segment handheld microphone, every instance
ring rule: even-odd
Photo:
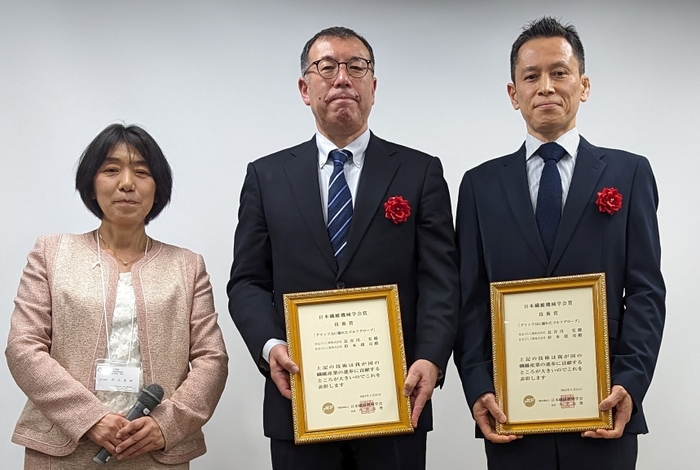
[[[154,408],[161,402],[164,395],[164,389],[158,384],[150,384],[141,390],[136,402],[125,417],[128,422],[138,418],[149,415]],[[103,465],[108,462],[112,456],[103,446],[98,453],[93,457],[93,461]]]

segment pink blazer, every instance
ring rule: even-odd
[[[6,351],[8,367],[18,385],[29,398],[14,430],[13,442],[50,455],[65,456],[73,452],[85,433],[109,411],[94,395],[95,360],[106,357],[106,342],[100,269],[98,265],[94,231],[80,235],[65,234],[40,237],[30,253],[18,289]],[[185,249],[153,241],[153,248],[131,268],[136,300],[136,311],[145,383],[158,383],[165,389],[165,400],[150,414],[162,430],[166,444],[165,449],[153,453],[154,458],[164,464],[184,463],[205,453],[206,448],[201,428],[210,418],[221,396],[227,376],[228,358],[214,308],[211,285],[201,256]],[[119,274],[116,260],[103,254],[108,320],[110,326]]]

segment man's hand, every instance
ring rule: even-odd
[[[599,410],[604,411],[613,410],[613,430],[608,430],[600,429],[593,431],[587,431],[581,434],[584,437],[615,439],[621,437],[624,431],[626,424],[630,421],[633,408],[633,400],[625,388],[620,385],[616,385],[612,387],[610,395],[600,403]]]
[[[298,366],[289,358],[286,345],[280,344],[273,347],[270,351],[269,358],[270,374],[271,378],[276,385],[281,394],[289,400],[292,396],[289,376],[290,372],[295,374],[299,372]]]
[[[106,415],[86,432],[85,436],[98,445],[105,448],[113,456],[116,452],[115,447],[122,443],[122,439],[118,438],[117,433],[129,423],[123,416],[111,413]]]
[[[413,363],[409,369],[403,390],[404,396],[410,397],[412,411],[411,422],[414,428],[417,426],[420,415],[427,402],[431,397],[436,384],[439,372],[439,368],[433,363],[424,359],[418,359]]]
[[[118,460],[137,457],[151,451],[164,448],[165,444],[165,439],[159,426],[154,419],[149,416],[145,416],[130,422],[117,433],[117,438],[124,441],[117,446],[114,455]]]
[[[495,422],[497,421],[503,425],[507,420],[506,416],[500,408],[493,393],[484,393],[475,403],[473,407],[473,416],[478,426],[486,439],[494,443],[507,443],[522,437],[522,435],[500,435],[495,432]]]

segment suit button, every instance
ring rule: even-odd
[[[336,287],[338,289],[344,289],[345,287],[345,283],[341,281],[342,282],[337,282]]]

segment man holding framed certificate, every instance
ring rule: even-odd
[[[584,470],[634,470],[637,452],[637,434],[648,432],[641,404],[655,369],[665,317],[665,286],[660,270],[660,245],[656,212],[658,201],[655,179],[646,158],[623,151],[593,146],[577,133],[576,116],[580,103],[589,99],[590,81],[584,73],[584,49],[574,27],[548,17],[529,23],[512,46],[509,95],[513,108],[520,111],[528,128],[525,143],[517,152],[479,165],[465,174],[460,188],[457,217],[462,296],[455,359],[469,406],[484,438],[489,469]]]
[[[265,436],[270,437],[273,469],[365,469],[400,470],[425,468],[426,433],[433,427],[429,398],[449,359],[457,325],[458,274],[450,200],[439,159],[376,137],[368,128],[368,119],[374,100],[376,86],[374,53],[367,40],[348,28],[336,27],[321,31],[308,41],[301,55],[300,95],[315,117],[317,133],[311,140],[250,163],[242,190],[231,275],[228,288],[230,314],[266,380],[263,416]],[[391,338],[398,338],[392,325],[400,325],[408,372],[401,393],[411,397],[413,434],[295,444],[290,374],[316,375],[320,387],[373,381],[393,369],[382,357],[357,359],[356,364],[342,358],[326,364],[322,359],[336,356],[339,348],[381,348]],[[325,401],[322,387],[296,399],[314,400],[304,421],[314,429],[325,429],[325,420],[350,409],[368,420],[382,414],[385,402],[370,389],[356,404]],[[362,301],[336,308],[330,291],[368,288],[389,286],[377,294],[370,291]],[[294,363],[288,356],[286,331],[305,344],[292,349],[315,353],[314,362]],[[394,284],[398,287],[400,322],[386,318],[387,305],[392,304]],[[299,314],[291,330],[285,330],[284,294],[304,294],[287,298],[292,316]],[[378,319],[381,311],[386,312],[383,325]],[[403,384],[403,372],[395,374]],[[303,368],[313,363],[313,371]]]

